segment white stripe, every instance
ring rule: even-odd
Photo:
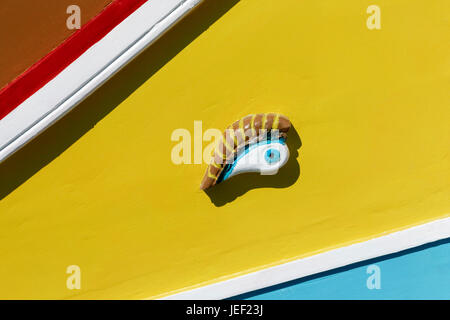
[[[158,38],[185,15],[203,0],[152,0],[145,3],[98,42],[90,48],[64,70],[0,121],[0,162],[5,159],[59,119],[78,104],[96,89]]]
[[[182,299],[190,300],[217,299],[223,299],[286,282],[351,264],[394,253],[450,237],[450,218],[445,218],[424,224],[359,243],[318,254],[254,272],[216,283],[174,294],[164,298],[169,300]]]

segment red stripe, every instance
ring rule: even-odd
[[[0,91],[0,120],[4,117],[56,76],[92,46],[100,40],[132,13],[148,0],[115,0],[98,15],[87,23],[64,42],[31,67],[21,75]]]

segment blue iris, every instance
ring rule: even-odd
[[[269,164],[272,163],[278,162],[280,159],[280,153],[278,150],[274,149],[268,149],[265,154],[265,159]]]

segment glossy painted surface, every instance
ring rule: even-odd
[[[448,239],[400,253],[365,262],[298,280],[239,296],[231,299],[259,300],[336,299],[408,299],[450,299],[450,239]],[[379,287],[372,286],[375,282],[374,276],[378,277]],[[369,286],[366,284],[369,279]]]
[[[0,298],[152,298],[267,267],[447,216],[450,211],[450,149],[448,79],[448,1],[380,1],[383,29],[373,32],[366,28],[366,8],[371,2],[241,0],[237,1],[208,1],[65,118],[0,166],[0,280]],[[287,114],[300,137],[289,134],[290,160],[276,177],[236,176],[207,194],[197,189],[207,165],[175,165],[171,160],[171,150],[177,144],[169,139],[176,128],[188,128],[193,136],[194,120],[202,120],[203,130],[223,127],[247,114],[271,111]],[[66,268],[70,265],[79,265],[82,273],[82,290],[68,290]]]

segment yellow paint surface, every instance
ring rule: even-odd
[[[381,9],[381,30],[368,30],[366,9],[373,1],[243,0],[233,6],[233,1],[209,1],[184,21],[59,123],[0,166],[0,298],[143,298],[154,297],[233,276],[447,216],[450,211],[450,102],[449,1],[376,1]],[[289,177],[297,169],[295,163],[288,173],[279,173],[288,183],[267,177],[274,187],[263,184],[226,203],[213,204],[208,195],[198,189],[206,165],[174,165],[171,161],[171,133],[178,128],[193,130],[193,120],[203,120],[203,129],[224,127],[248,113],[278,111],[290,117],[303,143],[298,151],[299,177]],[[81,267],[81,290],[68,290],[66,269],[70,264]],[[232,192],[231,183],[222,192]]]

